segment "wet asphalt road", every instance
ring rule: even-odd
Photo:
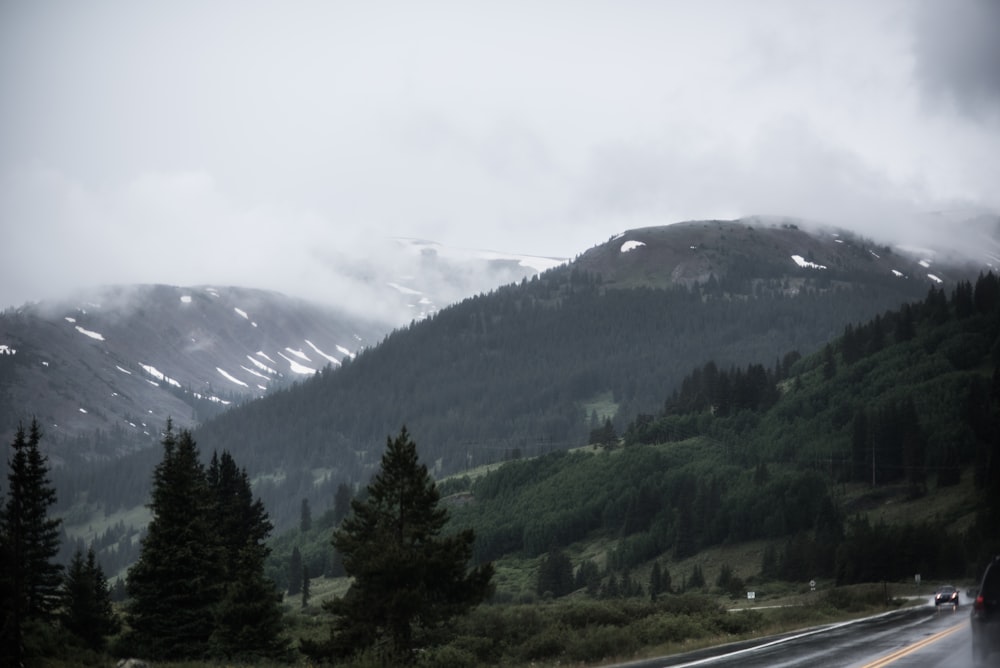
[[[938,609],[931,604],[853,622],[822,627],[747,643],[741,643],[659,659],[622,664],[622,668],[654,668],[677,667],[720,668],[726,667],[755,668],[968,668],[974,667],[969,622],[970,606],[964,605],[955,610],[950,607]],[[1000,666],[1000,656],[994,655],[990,664]]]

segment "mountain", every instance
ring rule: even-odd
[[[156,443],[168,416],[180,427],[191,427],[231,406],[254,399],[309,376],[328,365],[337,366],[363,348],[372,346],[398,325],[428,317],[450,302],[534,274],[563,260],[454,248],[421,239],[391,239],[381,255],[338,268],[367,284],[366,313],[350,307],[356,295],[345,293],[332,295],[333,307],[272,292],[236,287],[142,285],[110,286],[84,291],[63,300],[25,305],[0,312],[0,436],[9,442],[18,422],[37,416],[44,428],[49,455],[58,460],[115,456]]]
[[[437,476],[522,454],[533,455],[582,445],[605,418],[620,432],[636,415],[656,413],[688,372],[710,360],[723,369],[752,363],[778,367],[788,353],[810,354],[843,333],[847,324],[862,322],[905,303],[924,299],[930,289],[952,290],[959,280],[973,278],[987,266],[973,261],[938,263],[928,254],[914,256],[841,232],[802,229],[794,223],[753,220],[707,221],[628,231],[537,277],[462,301],[391,334],[347,363],[249,405],[234,409],[200,426],[194,434],[206,449],[229,450],[263,481],[259,489],[280,522],[295,516],[294,500],[309,497],[317,508],[327,507],[337,482],[364,482],[371,473],[386,438],[405,424]]]
[[[438,478],[482,464],[569,449],[586,443],[606,419],[617,433],[658,414],[691,371],[711,361],[722,370],[754,364],[784,371],[799,358],[834,342],[853,323],[864,323],[889,310],[950,291],[988,269],[984,261],[936,261],[928,250],[914,255],[841,232],[803,229],[795,222],[754,220],[706,221],[629,231],[589,250],[570,263],[466,299],[395,330],[377,344],[263,398],[234,407],[199,425],[194,432],[204,457],[226,449],[247,470],[279,533],[299,520],[303,498],[317,515],[330,507],[340,483],[364,484],[377,466],[386,438],[405,424],[416,440],[422,458]],[[142,514],[132,511],[147,502],[151,470],[162,454],[154,446],[117,460],[54,470],[62,510],[74,517],[67,530],[76,537],[130,546]],[[115,552],[115,570],[134,557],[127,548]],[[88,339],[67,322],[71,334]]]
[[[337,365],[384,334],[384,325],[347,317],[338,311],[271,292],[232,287],[146,285],[108,288],[83,293],[62,302],[27,305],[0,313],[0,397],[0,424],[6,438],[17,423],[35,416],[43,426],[51,457],[60,460],[77,455],[92,457],[114,456],[156,442],[168,417],[181,427],[189,427],[229,407],[264,395],[330,365]]]

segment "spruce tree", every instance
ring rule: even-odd
[[[306,533],[310,531],[312,526],[311,509],[307,498],[303,498],[301,501],[300,514],[300,533]]]
[[[216,627],[211,638],[212,654],[229,659],[280,658],[288,653],[288,640],[281,636],[283,626],[280,593],[275,584],[265,576],[264,566],[271,549],[265,543],[272,526],[261,501],[253,498],[247,471],[239,469],[231,455],[224,451],[221,457],[214,454],[206,476],[211,498],[210,517],[222,549],[223,571],[222,576],[223,596],[216,612]]]
[[[106,578],[91,547],[85,560],[81,550],[76,551],[66,574],[63,587],[63,602],[61,616],[63,627],[79,638],[87,648],[96,651],[101,651],[105,648],[108,637],[119,630],[120,624],[113,610],[110,591]]]
[[[294,546],[289,559],[288,584],[287,593],[290,597],[300,593],[302,585],[302,574],[303,564],[300,552],[298,546]]]
[[[23,661],[23,633],[28,622],[51,622],[60,601],[61,566],[53,562],[60,548],[59,520],[48,517],[49,508],[56,502],[56,492],[49,480],[47,459],[39,451],[40,433],[37,421],[33,419],[27,436],[22,424],[18,427],[12,446],[14,453],[8,461],[8,493],[0,518],[4,566],[0,591],[5,601],[0,639],[4,647],[4,658],[16,662]]]
[[[128,572],[127,588],[131,601],[126,615],[131,631],[126,641],[131,650],[145,657],[158,660],[176,660],[204,658],[210,654],[209,640],[213,632],[215,609],[222,598],[224,569],[223,552],[210,515],[211,497],[195,443],[187,429],[175,437],[169,420],[163,440],[164,457],[154,470],[150,507],[152,515],[138,561]]]
[[[319,660],[351,655],[374,647],[384,662],[397,665],[413,663],[417,649],[441,639],[444,622],[478,604],[492,592],[492,563],[467,570],[475,538],[472,529],[442,536],[449,514],[439,506],[440,495],[425,466],[419,464],[416,447],[404,426],[396,439],[387,438],[387,448],[381,460],[381,468],[368,487],[365,499],[352,501],[352,513],[334,533],[332,543],[344,559],[344,568],[354,581],[346,594],[323,604],[335,617],[327,643],[302,642],[303,651]]]
[[[536,591],[540,596],[550,595],[556,597],[561,597],[572,592],[575,584],[571,559],[557,546],[553,545],[544,559],[540,562],[536,585]]]

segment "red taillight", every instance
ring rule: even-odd
[[[985,611],[985,603],[984,598],[981,594],[975,599],[974,608],[977,611]]]

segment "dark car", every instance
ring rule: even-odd
[[[953,586],[948,585],[940,587],[935,594],[935,605],[939,606],[943,604],[950,605],[957,607],[959,603],[959,591]]]
[[[989,655],[994,652],[1000,652],[1000,612],[998,612],[998,603],[1000,603],[1000,555],[997,555],[987,566],[976,595],[971,614],[971,624],[973,643],[973,651],[977,664],[985,665],[989,659]]]

